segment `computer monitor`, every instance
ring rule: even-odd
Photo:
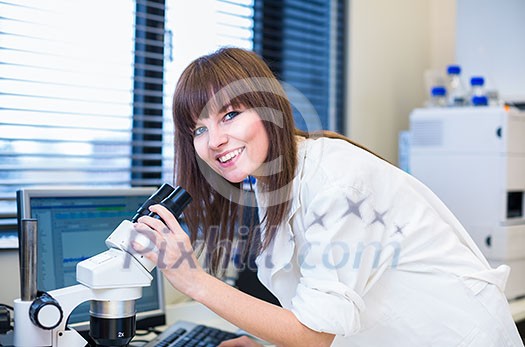
[[[18,220],[29,218],[37,218],[37,241],[38,257],[37,280],[38,290],[48,291],[77,284],[76,277],[76,267],[77,263],[106,250],[105,240],[124,219],[130,220],[141,205],[155,192],[155,188],[119,188],[115,189],[93,188],[50,188],[34,188],[17,191]],[[137,317],[137,330],[165,324],[165,310],[162,273],[156,268],[152,273],[153,277],[151,286],[143,288],[143,295],[136,303]],[[85,335],[89,328],[89,301],[78,306],[69,317],[68,324]]]

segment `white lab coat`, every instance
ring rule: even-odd
[[[334,346],[499,346],[523,346],[509,311],[503,292],[509,269],[506,265],[492,269],[461,224],[438,198],[425,186],[409,175],[364,150],[341,140],[323,138],[315,140],[308,139],[299,143],[297,173],[293,183],[293,195],[289,214],[278,230],[272,244],[257,257],[258,275],[262,283],[277,297],[284,308],[291,310],[302,323],[313,330],[335,334]],[[256,188],[260,219],[264,215],[267,196]]]

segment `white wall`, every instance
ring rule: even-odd
[[[427,94],[424,79],[425,71],[431,69],[443,69],[455,60],[455,0],[349,0],[348,13],[349,18],[348,53],[349,57],[347,73],[348,86],[347,97],[347,124],[346,135],[363,144],[394,163],[397,163],[397,140],[398,132],[408,128],[408,116],[412,109],[423,105]]]
[[[498,91],[504,101],[525,101],[525,0],[504,0],[500,1],[486,0],[458,0],[457,5],[458,19],[456,35],[457,39],[457,59],[463,68],[463,74],[468,80],[472,75],[485,76],[487,89]]]

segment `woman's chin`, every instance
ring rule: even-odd
[[[248,176],[249,175],[243,175],[245,176],[229,177],[225,177],[225,179],[231,183],[236,184],[243,182]]]

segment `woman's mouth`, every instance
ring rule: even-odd
[[[229,162],[243,152],[244,148],[244,147],[237,149],[226,154],[222,156],[218,157],[218,161],[223,164]]]

